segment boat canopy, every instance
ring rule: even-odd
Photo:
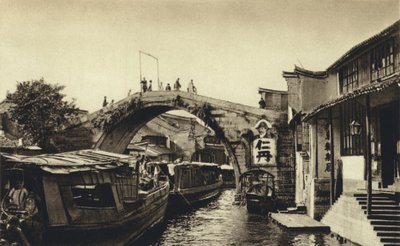
[[[241,180],[246,177],[253,176],[261,176],[265,174],[270,175],[271,175],[270,173],[265,170],[261,169],[252,169],[250,170],[249,170],[245,172],[240,175],[239,180]]]
[[[234,169],[231,165],[223,164],[225,165],[221,165],[220,168],[223,170],[234,170]]]
[[[27,166],[38,167],[46,172],[54,174],[66,174],[78,172],[114,169],[125,164],[132,165],[136,162],[136,158],[128,155],[123,155],[99,150],[87,149],[88,150],[83,150],[52,154],[45,154],[34,156],[28,156],[4,154],[3,155],[9,163],[10,162],[17,163],[23,166]]]

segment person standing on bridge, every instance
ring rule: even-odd
[[[181,87],[181,85],[179,81],[180,77],[179,79],[178,77],[174,85],[174,89],[175,91],[179,91]]]
[[[169,83],[167,83],[167,85],[165,89],[167,91],[171,91],[171,87]]]
[[[266,107],[266,103],[264,99],[264,98],[261,97],[260,101],[259,102],[259,106],[261,109],[265,109]]]
[[[188,92],[192,93],[197,94],[197,90],[195,86],[194,87],[193,78],[188,85],[187,92]]]
[[[152,80],[149,81],[149,87],[148,85],[147,91],[151,92],[152,90]]]
[[[108,103],[107,101],[107,97],[105,96],[104,95],[103,105],[102,103],[103,107],[106,107]]]
[[[141,88],[141,92],[146,92],[147,88],[147,82],[145,78],[145,76],[141,82],[140,81]]]

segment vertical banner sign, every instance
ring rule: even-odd
[[[253,161],[254,165],[275,165],[276,163],[276,140],[272,138],[268,138],[262,137],[264,138],[259,138],[254,140],[253,143]]]
[[[266,120],[262,119],[257,123],[255,127],[259,134],[255,140],[254,139],[252,143],[253,165],[276,165],[276,139],[271,137],[272,135],[270,131],[272,125]]]

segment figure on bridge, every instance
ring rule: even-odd
[[[149,84],[147,91],[152,91],[152,79],[151,81],[150,79]]]
[[[266,103],[264,99],[264,98],[261,97],[260,101],[259,102],[259,106],[261,109],[265,109],[266,107]]]
[[[179,91],[181,87],[181,85],[179,81],[180,77],[179,79],[178,77],[174,85],[174,89],[175,91]]]
[[[167,85],[165,89],[167,91],[171,91],[171,87],[169,83],[167,83]]]
[[[193,78],[188,85],[187,92],[188,92],[192,93],[197,94],[197,90],[195,86],[194,87]]]
[[[107,101],[107,97],[105,96],[104,95],[103,105],[102,103],[103,107],[106,107],[108,103]]]
[[[147,79],[146,81],[145,76],[141,82],[140,81],[141,87],[141,92],[146,92],[147,90]]]

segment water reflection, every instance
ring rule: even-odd
[[[297,246],[308,245],[339,245],[337,241],[331,238],[328,234],[311,233],[296,233],[285,230],[268,220],[267,216],[252,215],[247,213],[246,208],[232,205],[235,190],[224,190],[220,196],[215,200],[199,208],[194,208],[188,211],[173,214],[169,214],[167,218],[163,224],[151,230],[138,240],[130,245],[292,245]]]

